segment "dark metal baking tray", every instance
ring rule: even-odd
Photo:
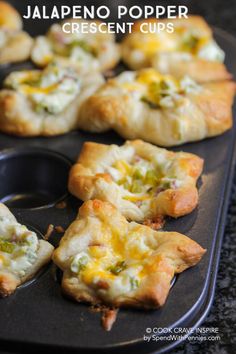
[[[188,144],[175,149],[196,153],[205,159],[204,172],[199,184],[200,200],[198,208],[191,214],[176,220],[168,220],[164,229],[182,232],[198,242],[208,250],[199,265],[178,276],[164,307],[156,311],[121,310],[111,332],[105,332],[100,325],[100,314],[92,313],[86,305],[78,304],[63,297],[60,290],[60,285],[56,278],[55,268],[52,264],[46,267],[33,281],[19,288],[12,296],[0,300],[0,347],[15,350],[23,347],[25,352],[32,352],[33,348],[48,347],[57,351],[95,352],[123,353],[130,349],[137,353],[162,353],[176,345],[179,341],[169,342],[162,341],[149,343],[142,341],[147,328],[196,327],[203,321],[209,310],[213,299],[218,265],[228,203],[236,158],[236,125],[233,129],[221,136],[196,143]],[[30,161],[22,168],[22,153],[27,160],[31,154],[52,158],[52,164],[57,169],[56,159],[62,159],[65,169],[63,173],[54,174],[55,183],[60,181],[60,177],[68,172],[69,164],[76,159],[84,141],[94,141],[108,144],[113,143],[122,144],[123,140],[113,132],[95,135],[78,131],[52,138],[32,138],[26,139],[0,134],[0,177],[5,173],[14,173],[15,179],[25,180],[29,173],[34,179],[45,169],[42,162],[42,171],[35,170]],[[10,208],[20,221],[37,230],[39,235],[45,233],[49,224],[58,225],[66,228],[74,218],[81,203],[70,196],[66,196],[67,206],[64,210],[56,208],[52,201],[48,201],[48,205],[39,204],[37,208],[27,208],[27,203],[31,205],[32,199],[24,202],[20,199],[14,203],[23,207]],[[215,29],[215,38],[226,53],[226,64],[231,72],[236,74],[236,39],[221,30]],[[10,71],[30,65],[28,63],[1,68],[0,73],[2,79]],[[15,159],[15,170],[6,167],[12,155]],[[54,232],[51,241],[57,246],[61,235]],[[51,173],[46,176],[42,172],[42,178],[48,178],[48,185],[52,186]],[[59,200],[60,196],[54,198],[49,187],[49,199]],[[39,201],[35,196],[35,206]],[[0,190],[4,190],[4,185]]]

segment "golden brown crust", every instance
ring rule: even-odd
[[[26,60],[30,57],[31,47],[32,49],[33,39],[26,32],[20,31],[15,33],[10,34],[6,44],[1,48],[0,53],[0,64],[5,64],[9,63],[20,62]]]
[[[223,82],[205,84],[206,94],[204,95],[192,97],[193,101],[199,109],[203,112],[205,119],[206,124],[209,137],[214,136],[221,134],[231,128],[233,123],[232,116],[232,106],[234,99],[236,88],[235,82],[229,81],[221,81]]]
[[[79,125],[81,129],[88,130],[92,132],[102,132],[107,130],[111,128],[113,124],[121,125],[125,126],[127,121],[129,112],[130,100],[127,95],[120,95],[120,92],[116,92],[117,96],[111,92],[116,88],[113,81],[108,82],[101,87],[101,95],[99,90],[87,100],[84,103],[81,108],[81,117]],[[106,94],[103,96],[103,88]]]
[[[22,31],[23,23],[20,14],[9,4],[3,1],[0,1],[0,32],[1,30],[3,35],[4,41],[0,48],[0,64],[5,64],[23,61],[29,59],[31,50],[33,44],[33,40],[28,33]]]
[[[22,20],[20,15],[14,7],[13,7],[8,3],[4,1],[0,1],[0,27],[3,27],[15,30],[19,30],[22,29]]]
[[[63,31],[61,26],[65,23],[69,23],[71,22],[80,24],[85,21],[86,23],[91,21],[80,19],[68,19],[60,24],[56,24],[52,25],[46,35],[37,37],[31,54],[32,61],[37,65],[41,67],[44,67],[52,61],[57,61],[62,65],[68,66],[69,65],[75,68],[81,73],[89,73],[94,70],[102,72],[114,68],[120,59],[120,46],[116,43],[114,34],[110,33],[102,33],[98,31],[97,33],[84,33],[79,40],[88,44],[92,44],[92,47],[96,47],[96,58],[92,56],[78,60],[63,54],[64,43],[69,41],[70,34],[66,34]],[[92,23],[102,23],[96,20]],[[56,28],[57,35],[53,35]],[[54,51],[56,47],[58,51]]]
[[[190,186],[184,187],[177,190],[173,190],[169,189],[159,194],[155,202],[156,210],[157,215],[167,215],[176,218],[188,214],[193,211],[196,207],[198,203],[198,191],[196,187]],[[200,170],[200,165],[199,168]]]
[[[31,267],[27,270],[26,274],[22,277],[21,277],[14,273],[12,273],[8,271],[4,271],[0,270],[0,297],[5,297],[11,295],[15,291],[18,286],[33,278],[38,271],[45,265],[50,262],[52,254],[54,247],[50,244],[44,240],[40,240],[39,243],[39,247],[37,253],[37,259]]]
[[[54,251],[53,260],[64,272],[62,284],[63,291],[69,296],[80,302],[88,302],[94,304],[103,304],[116,307],[135,307],[149,309],[153,309],[162,306],[165,302],[170,289],[171,280],[173,276],[198,263],[205,251],[199,244],[185,236],[175,232],[157,232],[146,226],[142,226],[135,223],[128,223],[124,217],[109,203],[98,200],[91,200],[84,203],[80,209],[77,219],[71,224],[61,241],[59,247]],[[110,284],[100,287],[99,282],[92,281],[92,285],[83,281],[81,277],[74,273],[70,269],[70,258],[81,252],[86,252],[92,243],[97,243],[101,242],[105,246],[112,247],[113,243],[109,244],[109,234],[112,238],[114,231],[122,244],[122,246],[128,253],[130,245],[126,243],[123,234],[129,234],[128,241],[132,236],[132,232],[139,234],[145,244],[152,249],[147,262],[140,258],[144,274],[139,285],[135,290],[127,291],[123,293],[113,293],[109,295]],[[103,288],[103,292],[98,290]]]
[[[114,145],[106,145],[90,142],[86,142],[83,146],[81,153],[76,163],[71,169],[69,177],[68,188],[71,193],[83,201],[98,198],[104,201],[108,201],[115,205],[127,218],[136,221],[155,220],[158,216],[167,215],[174,217],[182,216],[191,212],[198,205],[198,192],[196,186],[196,182],[201,174],[203,166],[203,160],[195,155],[181,152],[179,153],[167,152],[167,150],[158,148],[139,140],[126,142],[121,148]],[[151,199],[150,205],[148,210],[144,212],[132,201],[126,200],[122,190],[109,173],[109,168],[117,161],[123,157],[125,161],[124,152],[126,148],[127,152],[130,148],[134,150],[132,153],[151,160],[160,152],[165,156],[164,160],[169,161],[174,157],[176,160],[176,167],[185,174],[186,181],[178,189],[168,189],[159,192],[156,196]],[[123,150],[123,155],[120,154]]]
[[[19,278],[18,278],[12,274],[7,272],[1,272],[0,270],[0,297],[5,297],[11,295],[15,290],[20,283],[20,282]]]
[[[82,79],[82,83],[81,90],[75,99],[59,114],[55,115],[51,115],[47,113],[37,113],[34,109],[29,99],[19,92],[7,89],[0,90],[0,131],[13,135],[29,137],[32,136],[50,136],[59,135],[78,128],[80,116],[80,109],[82,102],[88,98],[103,82],[103,78],[98,72],[93,74],[89,75]]]
[[[2,255],[0,255],[0,297],[5,297],[11,295],[15,291],[17,287],[33,277],[41,268],[51,260],[52,253],[54,249],[54,247],[46,241],[42,240],[39,240],[37,252],[37,258],[32,265],[25,270],[24,275],[19,273],[15,270],[13,270],[4,266],[4,262],[2,259]],[[14,216],[10,211],[4,204],[0,203],[0,216],[2,220],[6,219],[9,224],[14,226],[17,222]]]
[[[84,102],[81,108],[81,118],[79,124],[80,128],[86,130],[94,132],[101,132],[112,128],[126,139],[141,139],[162,146],[173,146],[182,144],[186,142],[198,141],[208,137],[219,135],[231,128],[232,124],[232,113],[231,108],[235,93],[235,83],[230,81],[213,82],[208,84],[202,84],[200,92],[185,94],[185,98],[180,104],[178,108],[172,108],[162,109],[149,107],[148,104],[137,98],[127,91],[123,89],[117,79],[113,79],[101,87],[97,92]],[[183,124],[183,131],[179,132],[178,124]]]
[[[153,57],[152,62],[152,67],[158,70],[163,74],[169,74],[179,78],[186,76],[186,75],[197,81],[202,83],[212,81],[229,80],[233,77],[231,73],[229,73],[226,67],[223,63],[214,61],[208,61],[203,59],[197,58],[193,58],[190,60],[186,60],[175,54],[164,53],[160,53]]]
[[[158,70],[163,74],[168,74],[180,77],[187,75],[199,82],[204,82],[230,79],[232,76],[227,70],[224,64],[220,62],[212,60],[207,60],[185,52],[180,50],[168,50],[165,46],[166,41],[170,40],[172,44],[168,44],[172,47],[174,41],[178,41],[178,36],[175,37],[175,32],[169,35],[161,34],[162,35],[142,33],[140,30],[140,26],[144,23],[163,23],[166,27],[167,23],[172,23],[175,30],[181,26],[181,28],[197,30],[201,37],[205,40],[212,41],[213,37],[211,29],[203,18],[199,16],[191,16],[187,19],[183,18],[179,19],[157,19],[153,18],[137,21],[133,27],[132,33],[127,35],[122,42],[121,48],[122,50],[122,58],[129,67],[134,70],[152,66]],[[150,41],[149,45],[147,44],[148,40]],[[156,44],[156,51],[155,48],[155,42]]]

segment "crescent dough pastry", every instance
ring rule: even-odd
[[[153,66],[163,74],[170,74],[179,77],[187,75],[199,82],[203,82],[215,80],[222,80],[231,78],[231,74],[227,72],[227,70],[223,63],[224,59],[224,53],[213,39],[212,31],[203,18],[198,16],[191,16],[186,19],[167,19],[161,20],[153,19],[138,21],[135,24],[133,33],[127,35],[122,43],[122,57],[125,63],[132,69],[136,70],[141,68]],[[145,22],[150,28],[149,33],[143,33],[141,29]],[[167,24],[172,24],[174,29],[174,33],[168,33]],[[155,28],[158,26],[165,26],[165,30],[159,31]],[[156,29],[155,33],[150,33],[150,30],[154,31]]]
[[[14,216],[5,205],[0,203],[0,296],[4,297],[12,294],[18,286],[34,276],[37,271],[44,265],[50,261],[54,247],[46,241],[42,240],[38,240],[36,233],[30,230],[25,226],[18,223]]]
[[[33,42],[32,38],[24,31],[14,31],[3,28],[0,27],[0,64],[5,64],[23,61],[29,59],[31,49]]]
[[[5,64],[13,62],[17,62],[26,60],[29,58],[33,41],[32,39],[26,32],[22,31],[22,21],[21,17],[18,13],[12,6],[7,3],[0,1],[0,64]]]
[[[86,142],[83,146],[82,150],[77,162],[71,169],[69,179],[69,191],[74,195],[83,201],[96,198],[104,201],[108,201],[117,207],[124,216],[129,219],[141,222],[148,220],[156,220],[162,215],[168,215],[174,217],[178,217],[190,213],[196,206],[198,202],[198,192],[196,186],[196,182],[202,171],[203,164],[203,160],[197,156],[189,153],[179,152],[175,153],[162,148],[157,147],[139,140],[126,142],[123,146],[98,144],[91,142]]]
[[[118,307],[128,306],[149,309],[154,309],[163,305],[169,292],[173,276],[198,263],[205,252],[203,248],[194,241],[183,235],[175,232],[157,232],[146,226],[140,225],[134,222],[129,223],[111,204],[94,199],[83,204],[75,221],[70,225],[60,243],[59,247],[54,251],[53,260],[63,271],[62,287],[65,293],[80,302],[86,302],[94,304],[102,303]]]
[[[82,72],[89,72],[92,70],[104,71],[113,68],[118,62],[120,58],[120,48],[115,42],[115,38],[113,34],[109,33],[99,33],[101,32],[93,33],[65,33],[62,28],[64,23],[75,23],[79,26],[84,25],[84,20],[72,20],[65,20],[62,24],[55,24],[51,26],[46,36],[39,36],[36,40],[32,52],[32,59],[35,64],[39,66],[45,66],[54,59],[65,65],[70,65]],[[91,22],[86,20],[86,24]]]
[[[78,75],[72,68],[63,68],[52,63],[42,71],[37,70],[13,72],[6,78],[5,83],[6,88],[0,91],[0,131],[22,136],[34,136],[43,135],[48,136],[62,134],[77,128],[80,111],[80,107],[83,101],[96,91],[96,89],[105,81],[100,73],[92,73],[85,76]]]
[[[21,30],[23,26],[22,20],[20,15],[14,7],[13,7],[8,3],[4,1],[0,1],[0,27],[3,27],[14,30]]]
[[[161,146],[172,146],[182,144],[186,142],[202,140],[207,137],[219,135],[232,127],[232,115],[231,108],[235,92],[235,83],[228,81],[206,83],[201,85],[186,76],[180,80],[171,76],[158,74],[160,73],[151,68],[134,72],[124,72],[117,77],[110,80],[85,102],[81,110],[80,128],[90,131],[99,132],[112,128],[125,138],[130,139],[140,138]]]

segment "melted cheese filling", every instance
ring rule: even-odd
[[[201,91],[201,86],[187,76],[179,80],[169,75],[163,75],[154,69],[148,68],[150,69],[143,69],[136,73],[132,72],[126,72],[122,74],[116,79],[122,88],[132,94],[133,96],[147,104],[152,108],[164,109],[167,108],[173,108],[177,106],[183,99],[185,95],[191,93],[196,94]]]
[[[101,45],[101,40],[97,40],[94,35],[85,35],[81,33],[66,33],[62,31],[62,26],[58,24],[54,24],[50,29],[50,30],[46,37],[44,36],[40,36],[36,38],[35,45],[32,52],[32,57],[35,62],[42,65],[46,65],[54,60],[62,61],[62,63],[66,63],[67,60],[78,67],[89,67],[92,69],[99,69],[99,61],[97,57],[99,53],[99,44],[104,50],[105,46],[105,42]]]
[[[166,32],[161,32],[157,35],[148,33],[143,36],[141,41],[139,36],[137,36],[137,38],[133,37],[132,46],[132,48],[136,50],[137,51],[142,51],[147,57],[151,57],[158,51],[174,51],[176,47],[176,40],[175,35],[171,36]]]
[[[113,164],[111,168],[107,168],[107,172],[111,174],[114,180],[119,186],[121,189],[123,198],[136,204],[140,209],[145,209],[150,207],[151,200],[161,192],[167,189],[176,189],[182,186],[183,182],[183,176],[179,171],[175,158],[166,160],[165,156],[160,154],[157,158],[157,160],[149,161],[135,154],[129,161],[123,160],[118,160]]]
[[[39,242],[37,236],[34,232],[28,230],[27,227],[16,222],[12,224],[12,220],[5,218],[0,218],[0,270],[12,272],[16,274],[21,277],[25,275],[27,271],[37,259],[37,254],[38,246]]]
[[[155,271],[161,260],[161,256],[148,244],[142,227],[134,223],[130,223],[130,228],[125,230],[120,231],[114,230],[111,226],[107,225],[100,226],[102,230],[98,230],[102,236],[102,241],[90,245],[85,249],[71,258],[70,263],[70,270],[79,278],[81,282],[92,288],[105,298],[111,299],[134,291],[138,289],[143,279],[150,274],[150,270]]]
[[[36,71],[38,70],[15,72],[11,73],[4,82],[5,86],[15,90],[21,93],[29,98],[33,104],[34,108],[38,113],[45,112],[52,114],[57,114],[61,112],[73,101],[80,91],[80,81],[77,75],[72,69],[59,67],[58,65],[52,64],[42,71]]]
[[[55,23],[51,28],[49,33],[48,38],[50,42],[54,53],[63,56],[67,57],[74,61],[84,61],[94,59],[97,55],[97,42],[90,36],[85,37],[83,33],[67,33],[63,32],[61,25]]]
[[[138,53],[141,52],[145,54],[145,56],[150,58],[159,51],[166,52],[174,51],[190,53],[192,55],[204,59],[212,61],[217,61],[224,62],[224,53],[222,50],[212,38],[201,33],[196,29],[190,29],[183,27],[176,27],[174,33],[170,33],[164,32],[156,34],[145,34],[140,41],[140,36],[134,37],[132,44],[132,49],[137,53],[133,56],[138,58]]]

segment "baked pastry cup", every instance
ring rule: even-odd
[[[156,222],[163,216],[179,217],[189,213],[198,205],[198,191],[196,187],[197,180],[201,174],[203,166],[203,160],[196,155],[183,152],[174,152],[148,144],[140,140],[135,141],[127,141],[123,146],[98,144],[91,142],[87,142],[84,144],[78,160],[70,171],[68,187],[69,191],[78,198],[84,201],[91,199],[99,199],[112,203],[127,219],[141,222],[152,223],[154,227]]]
[[[80,114],[80,109],[82,102],[88,98],[105,81],[100,73],[91,73],[86,75],[80,75],[71,68],[60,66],[52,63],[43,70],[35,70],[14,72],[9,75],[4,82],[5,88],[0,91],[0,131],[15,135],[24,136],[52,136],[66,133],[77,128]]]
[[[0,64],[5,64],[27,60],[30,56],[30,54],[33,42],[32,38],[28,34],[22,30],[23,25],[21,17],[19,13],[10,5],[4,1],[0,1]]]
[[[25,226],[18,223],[14,216],[4,204],[0,203],[0,297],[10,296],[15,291],[17,287],[33,277],[44,265],[50,261],[54,247],[48,242],[44,240],[38,239],[36,233],[30,230]]]
[[[115,43],[115,36],[110,33],[91,33],[65,33],[63,30],[63,24],[68,23],[68,24],[75,23],[79,26],[84,25],[84,20],[80,20],[70,19],[71,20],[66,20],[60,24],[53,24],[46,35],[47,36],[40,36],[36,38],[31,57],[33,62],[37,65],[43,67],[53,60],[58,62],[63,65],[69,65],[82,72],[88,73],[92,70],[96,70],[102,72],[112,68],[117,64],[120,59],[120,49],[119,45]],[[95,23],[99,24],[99,21],[92,21]],[[86,21],[86,23],[91,23],[91,21]]]
[[[21,30],[23,26],[22,19],[20,15],[16,9],[8,3],[4,1],[0,1],[0,27],[3,27],[14,30]]]
[[[163,74],[170,74],[179,77],[187,75],[199,82],[204,82],[218,80],[223,80],[231,78],[231,74],[227,70],[223,63],[225,55],[213,38],[212,30],[201,16],[189,16],[188,19],[183,18],[179,19],[167,19],[161,20],[153,19],[137,21],[133,28],[133,32],[125,37],[122,43],[122,59],[130,68],[135,70],[151,66],[157,69]],[[145,22],[150,26],[149,33],[143,33],[141,29]],[[161,25],[166,28],[158,32],[158,30],[152,33],[156,27]],[[174,30],[173,33],[168,32],[168,24],[172,24]]]
[[[162,75],[152,67],[135,72],[128,71],[121,74],[115,78],[111,79],[84,103],[81,112],[80,127],[85,130],[96,132],[105,131],[112,128],[126,139],[134,139],[139,138],[152,143],[163,146],[171,146],[180,145],[186,142],[197,141],[221,134],[232,127],[232,113],[231,108],[235,92],[235,84],[230,81],[226,81],[198,84],[188,77],[184,77],[180,80],[168,75]]]
[[[53,252],[53,261],[63,271],[62,288],[65,293],[79,302],[86,302],[94,304],[103,304],[118,307],[134,307],[148,309],[154,309],[162,306],[165,302],[171,286],[171,281],[175,274],[180,273],[186,269],[197,264],[202,257],[205,251],[200,245],[186,236],[176,232],[158,232],[148,227],[133,222],[129,223],[114,206],[109,203],[98,200],[91,200],[84,203],[80,209],[76,220],[69,226],[60,242],[59,247]]]

